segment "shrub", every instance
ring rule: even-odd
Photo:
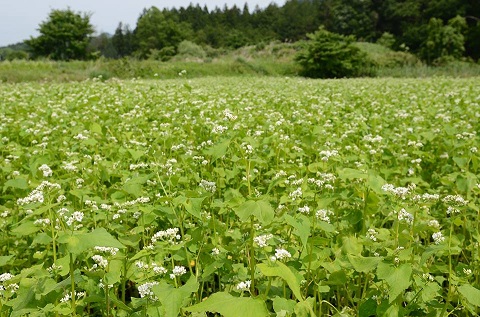
[[[177,52],[178,50],[177,56],[184,58],[194,58],[203,59],[206,57],[206,53],[204,49],[199,45],[189,41],[185,40],[178,45]]]
[[[305,42],[304,47],[297,55],[295,59],[302,67],[301,75],[314,78],[328,78],[355,77],[371,75],[374,64],[367,56],[367,55],[358,48],[353,45],[355,39],[351,36],[345,36],[327,31],[323,26],[313,34],[308,34],[309,41]]]

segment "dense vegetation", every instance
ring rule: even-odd
[[[79,83],[39,83],[1,84],[0,95],[0,185],[0,316],[204,316],[207,311],[227,316],[477,316],[480,308],[480,226],[479,143],[480,87],[478,79],[377,79],[318,81],[287,78],[208,78],[191,80],[181,71],[178,79],[161,81],[90,80]]]
[[[307,38],[307,34],[315,32],[322,24],[327,31],[344,35],[351,35],[362,41],[373,42],[379,41],[395,50],[408,51],[412,52],[429,64],[442,63],[451,59],[466,57],[476,60],[480,57],[480,2],[467,0],[391,0],[387,1],[369,0],[288,0],[282,7],[273,3],[265,8],[250,8],[246,4],[242,9],[235,6],[211,9],[192,4],[186,7],[159,10],[155,7],[146,9],[141,13],[135,26],[130,26],[120,23],[113,35],[101,34],[92,39],[90,49],[91,57],[100,55],[111,58],[130,56],[165,60],[176,54],[180,43],[185,40],[200,46],[205,50],[222,48],[231,49],[275,41],[286,42],[295,42]],[[19,57],[10,49],[3,52],[4,58]]]

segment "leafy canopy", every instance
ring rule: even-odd
[[[38,30],[41,34],[36,38],[32,38],[25,42],[30,46],[34,56],[48,57],[54,60],[82,60],[88,57],[87,49],[90,41],[90,38],[94,31],[93,27],[90,23],[90,16],[87,14],[76,13],[69,9],[65,10],[52,10],[47,20],[41,23]]]
[[[357,77],[364,75],[368,75],[368,70],[371,69],[372,63],[368,58],[365,53],[353,45],[354,41],[354,36],[345,36],[327,31],[322,25],[315,33],[307,35],[309,39],[305,44],[303,50],[296,56],[296,60],[302,67],[301,75],[308,77],[321,78]]]

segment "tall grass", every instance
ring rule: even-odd
[[[128,58],[117,60],[101,59],[94,61],[84,61],[56,62],[47,60],[31,61],[17,60],[0,62],[0,82],[44,82],[53,81],[58,82],[81,81],[91,78],[98,78],[107,79],[111,78],[128,79],[134,78],[153,79],[170,79],[179,77],[179,73],[185,70],[188,78],[219,76],[287,76],[291,77],[299,75],[300,67],[293,61],[300,45],[285,43],[271,43],[269,44],[244,47],[232,52],[221,52],[217,55],[208,54],[203,58],[194,58],[182,56],[177,56],[167,62],[163,62],[155,60],[139,60]],[[407,52],[396,52],[377,44],[367,43],[355,43],[358,47],[367,53],[377,66],[373,71],[377,77],[393,77],[410,78],[439,76],[462,77],[469,77],[480,76],[480,65],[466,62],[454,62],[443,66],[435,67],[426,66],[413,55]]]

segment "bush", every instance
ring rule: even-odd
[[[328,78],[355,77],[372,75],[374,63],[369,59],[365,53],[353,45],[355,39],[351,36],[345,36],[327,31],[324,27],[320,27],[314,34],[308,34],[309,41],[305,42],[303,50],[300,51],[295,58],[302,68],[301,75],[313,78]]]
[[[189,41],[185,40],[178,45],[177,52],[177,56],[184,58],[194,58],[203,59],[206,57],[206,53],[204,49],[199,45]]]

